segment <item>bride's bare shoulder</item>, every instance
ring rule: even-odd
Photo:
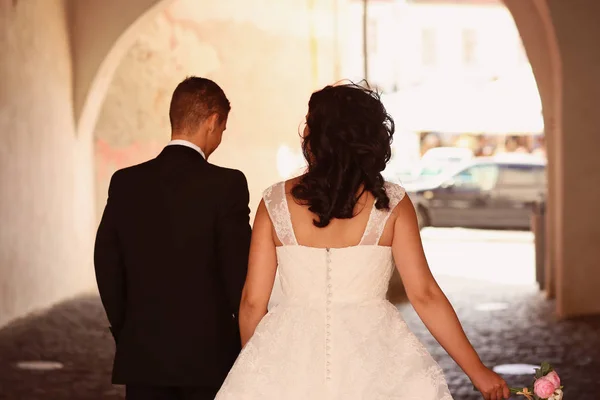
[[[299,176],[286,180],[284,183],[286,189],[286,193],[289,193],[292,189],[293,188],[301,182],[301,176]]]

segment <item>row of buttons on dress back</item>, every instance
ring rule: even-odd
[[[326,292],[327,292],[326,309],[326,375],[326,380],[331,380],[331,365],[330,361],[331,355],[331,345],[330,341],[331,335],[331,301],[332,295],[331,272],[331,259],[330,250],[328,247],[326,250],[326,283],[327,287]]]

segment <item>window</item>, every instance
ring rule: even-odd
[[[467,29],[462,31],[463,49],[463,61],[465,65],[473,65],[477,63],[477,32],[473,29]]]
[[[421,31],[422,41],[422,64],[425,66],[434,66],[437,61],[437,55],[436,34],[435,29],[431,28],[426,28]]]
[[[461,188],[470,188],[484,190],[490,190],[495,187],[498,177],[498,167],[495,165],[476,165],[463,170],[454,177],[454,186]]]
[[[501,172],[499,183],[505,186],[511,186],[530,187],[544,185],[546,179],[544,166],[528,165],[511,165],[509,166],[503,166]]]

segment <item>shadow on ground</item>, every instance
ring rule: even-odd
[[[41,314],[35,315],[16,321],[0,331],[0,399],[39,400],[56,400],[69,399],[73,400],[120,399],[124,398],[122,388],[111,386],[110,381],[114,343],[112,337],[107,329],[108,324],[99,299],[91,295],[74,299],[56,306]],[[15,364],[20,361],[53,361],[61,363],[65,366],[61,370],[45,371],[18,370]]]

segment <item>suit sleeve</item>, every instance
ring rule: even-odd
[[[98,229],[95,243],[94,260],[96,278],[99,291],[111,328],[112,333],[116,340],[124,322],[126,289],[125,282],[125,274],[122,255],[119,243],[116,224],[117,218],[115,207],[115,189],[118,173],[111,179],[107,203]]]
[[[242,291],[245,281],[247,270],[251,233],[249,218],[250,211],[249,206],[249,191],[245,176],[239,170],[231,177],[228,193],[225,194],[217,222],[217,247],[219,268],[231,309],[237,319]]]

